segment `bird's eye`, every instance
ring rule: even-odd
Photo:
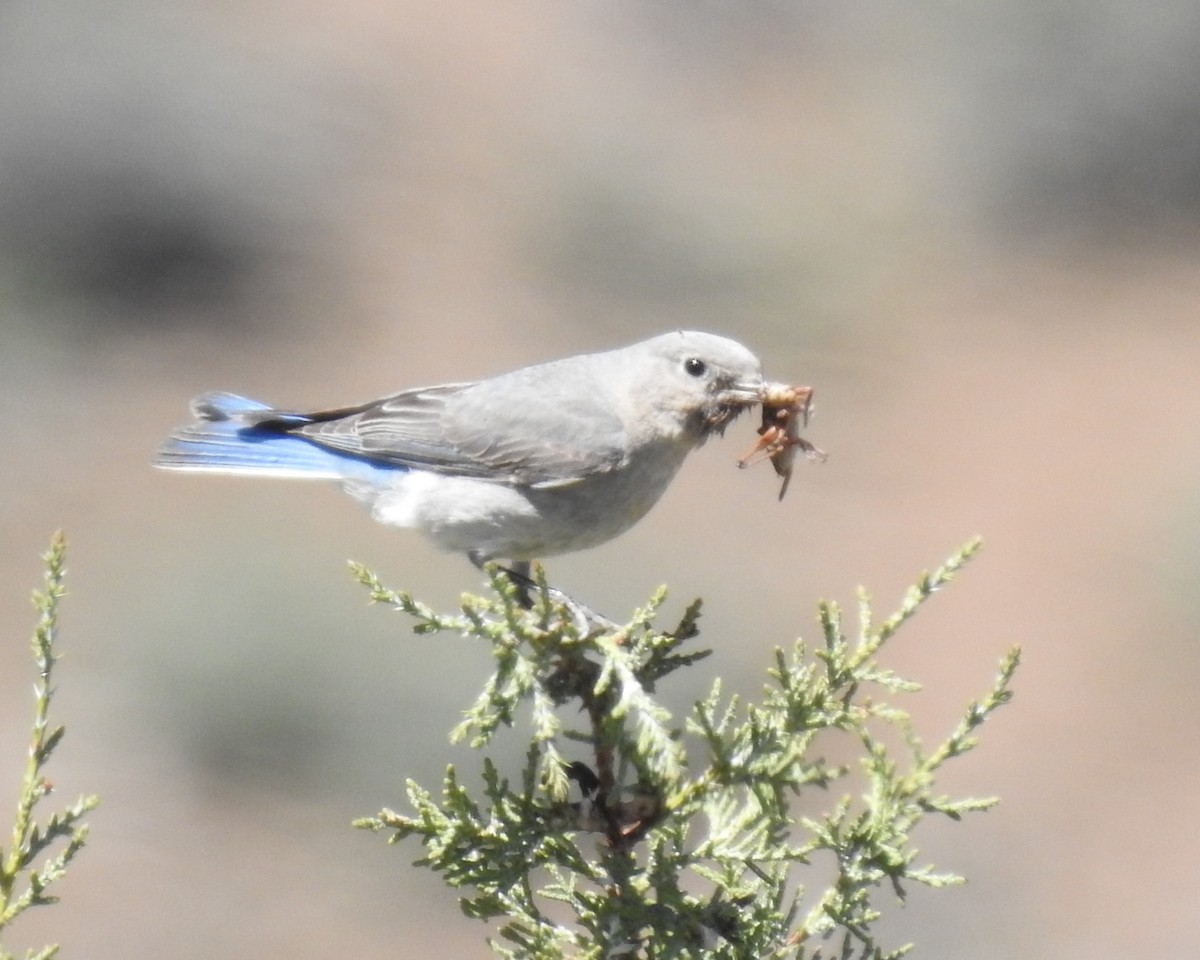
[[[683,365],[685,370],[690,376],[697,377],[703,376],[707,370],[707,366],[703,360],[695,357],[692,357],[685,360]]]

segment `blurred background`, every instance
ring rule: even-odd
[[[928,824],[917,837],[928,860],[971,878],[966,888],[913,894],[886,929],[928,958],[1187,956],[1200,936],[1198,669],[1200,481],[1200,18],[1194,3],[1051,0],[964,3],[634,2],[313,4],[171,0],[10,0],[0,11],[0,568],[0,783],[14,802],[32,702],[28,598],[52,530],[68,531],[70,573],[56,711],[69,733],[51,769],[61,801],[98,791],[91,844],[62,888],[63,904],[21,922],[9,949],[59,940],[68,957],[488,957],[484,928],[460,916],[453,892],[410,864],[421,851],[349,829],[351,818],[402,804],[405,776],[436,786],[447,761],[473,762],[444,737],[488,671],[488,653],[451,638],[413,638],[404,619],[368,604],[344,566],[351,557],[443,609],[482,583],[474,568],[407,533],[382,529],[333,487],[154,473],[148,462],[195,392],[218,387],[295,407],[350,404],[410,386],[479,377],[684,326],[731,335],[757,350],[773,378],[816,386],[818,413],[807,435],[831,454],[824,466],[802,463],[782,505],[771,469],[733,469],[755,434],[747,418],[692,459],[660,506],[634,531],[600,549],[550,563],[556,584],[618,619],[669,583],[668,622],[695,595],[707,599],[702,639],[716,655],[664,692],[683,711],[722,673],[730,690],[756,694],[773,646],[816,636],[817,598],[851,601],[861,583],[890,611],[906,586],[976,532],[987,538],[983,555],[899,637],[887,661],[927,687],[905,703],[928,738],[944,735],[1014,642],[1027,652],[1014,703],[985,728],[982,749],[947,770],[946,791],[1004,797],[998,809],[956,825]]]

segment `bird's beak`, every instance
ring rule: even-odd
[[[707,432],[722,433],[726,426],[746,410],[762,402],[766,387],[763,381],[760,379],[736,381],[726,387],[715,397],[715,401],[707,411],[705,426]]]
[[[752,380],[736,381],[723,391],[720,398],[721,402],[732,406],[745,407],[753,406],[762,402],[764,398],[767,386],[762,378]]]

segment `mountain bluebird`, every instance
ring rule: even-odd
[[[172,470],[337,480],[382,523],[419,530],[444,549],[466,553],[476,565],[502,557],[526,573],[531,560],[598,546],[632,527],[658,501],[689,452],[726,427],[740,412],[762,401],[765,387],[759,360],[742,344],[704,332],[671,332],[618,350],[566,358],[480,381],[412,389],[366,404],[313,413],[284,411],[228,393],[206,393],[191,403],[195,421],[171,434],[154,464]]]

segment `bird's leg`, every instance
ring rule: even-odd
[[[530,561],[512,561],[510,566],[503,568],[508,577],[517,589],[518,599],[522,607],[527,610],[532,609],[537,588],[536,581],[531,577],[532,565]]]
[[[551,600],[560,604],[569,612],[577,630],[582,636],[600,632],[614,632],[619,629],[617,624],[556,588],[548,587],[547,591]],[[540,588],[537,582],[531,575],[532,563],[525,560],[513,560],[510,566],[501,568],[517,589],[518,601],[524,609],[532,609],[536,592]],[[488,558],[472,550],[467,556],[476,567],[483,569]]]
[[[531,576],[531,561],[512,561],[511,565],[501,568],[506,575],[516,588],[519,602],[522,607],[527,610],[532,608],[536,583]],[[483,570],[489,558],[478,551],[473,550],[468,552],[468,558],[478,569]]]

